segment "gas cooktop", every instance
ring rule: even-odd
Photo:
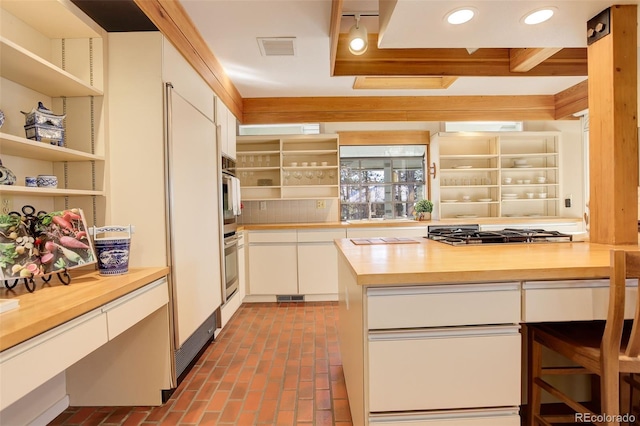
[[[441,226],[437,225],[428,227],[428,234],[426,238],[452,245],[503,244],[541,243],[558,242],[572,242],[572,235],[565,234],[555,231],[548,231],[541,229],[518,229],[506,228],[501,230],[491,231],[481,231],[478,225]]]

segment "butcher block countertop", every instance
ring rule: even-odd
[[[390,219],[388,220],[376,219],[370,220],[360,220],[340,222],[293,223],[241,224],[238,229],[245,230],[276,230],[299,229],[309,229],[350,228],[413,227],[427,227],[433,225],[444,225],[461,224],[461,219],[450,219],[426,221],[418,221],[406,219]],[[534,219],[526,218],[475,218],[466,220],[475,224],[485,225],[500,224],[505,226],[527,224],[531,223],[536,225],[558,223],[579,223],[583,219],[575,218],[538,218]]]
[[[169,267],[155,267],[151,268],[130,268],[127,274],[105,277],[94,271],[72,272],[72,282],[68,285],[64,285],[53,275],[49,285],[43,284],[42,279],[36,279],[36,290],[29,294],[21,281],[14,290],[0,289],[0,298],[4,299],[19,298],[19,307],[0,314],[0,351],[4,350],[115,300],[167,275],[169,271]]]
[[[356,277],[356,282],[363,286],[389,285],[436,284],[462,282],[486,282],[534,280],[548,280],[609,278],[610,250],[615,247],[640,250],[639,246],[615,246],[584,242],[478,245],[468,245],[454,246],[422,238],[415,238],[416,243],[363,244],[359,241],[354,242],[348,238],[335,241],[341,256],[346,259]]]

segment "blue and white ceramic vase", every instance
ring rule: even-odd
[[[16,177],[14,173],[10,170],[2,165],[2,162],[0,158],[0,184],[5,185],[14,185],[16,182]]]

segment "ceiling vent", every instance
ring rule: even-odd
[[[258,37],[257,40],[262,56],[295,56],[296,54],[295,37]]]

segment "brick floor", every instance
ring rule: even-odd
[[[230,426],[277,425],[290,426],[315,425],[352,426],[337,339],[337,322],[338,308],[335,302],[315,303],[263,303],[243,304],[215,341],[205,351],[165,405],[158,407],[69,407],[49,425],[156,425],[209,425]]]

